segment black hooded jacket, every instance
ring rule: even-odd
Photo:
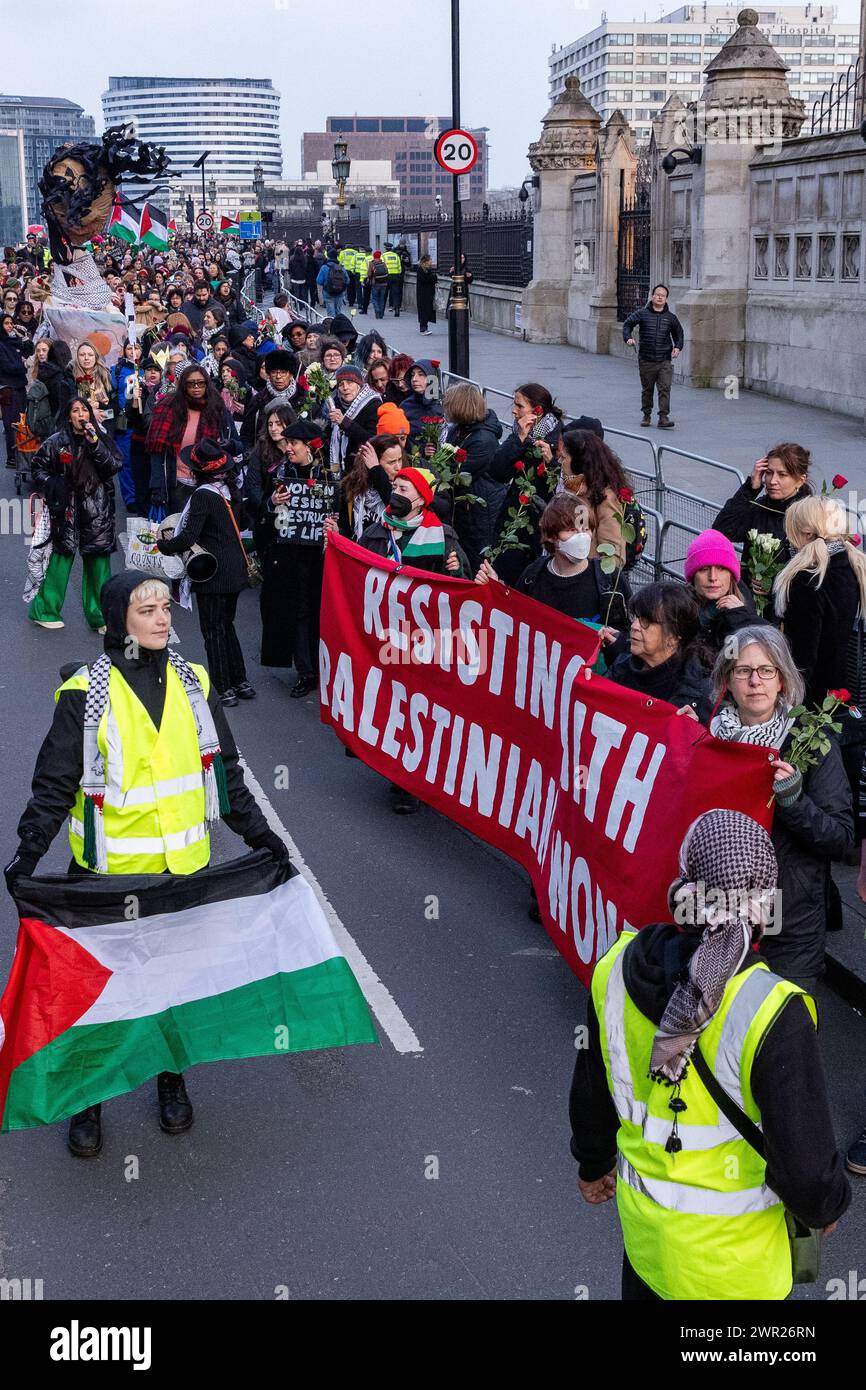
[[[59,555],[110,555],[115,548],[116,536],[114,475],[121,470],[122,460],[117,449],[104,433],[92,445],[75,437],[65,427],[46,438],[35,456],[32,474],[35,489],[45,497],[51,523],[52,544]],[[88,483],[75,484],[70,465],[60,456],[80,449],[91,466],[91,478]]]
[[[751,1073],[752,1093],[760,1111],[767,1156],[766,1182],[790,1209],[813,1227],[821,1228],[837,1220],[849,1206],[851,1193],[834,1135],[816,1029],[801,998],[792,998],[774,1019],[758,1051]],[[571,1149],[583,1181],[594,1181],[615,1168],[618,1120],[608,1085],[600,1045],[598,1020],[591,998],[587,1009],[588,1045],[577,1053],[570,1095]],[[697,934],[681,932],[674,924],[645,926],[623,952],[623,972],[626,991],[639,1012],[658,1025],[670,998],[700,939]],[[750,952],[742,968],[749,968],[755,961]]]
[[[83,776],[83,728],[86,693],[78,690],[65,691],[56,702],[53,721],[38,755],[32,781],[32,795],[18,825],[21,873],[31,873],[60,830],[71,809]],[[106,622],[105,650],[158,729],[161,723],[165,700],[165,679],[169,652],[139,649],[136,658],[129,656],[126,638],[126,614],[131,593],[144,579],[139,571],[124,571],[104,584],[100,602]],[[230,829],[242,837],[250,848],[271,847],[276,838],[245,783],[238,752],[217,693],[212,685],[208,697],[226,772],[231,810],[223,819]]]

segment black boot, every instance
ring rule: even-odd
[[[70,1118],[67,1143],[70,1151],[76,1156],[84,1158],[97,1156],[102,1149],[101,1114],[101,1105],[97,1104],[86,1109]]]
[[[193,1109],[186,1090],[182,1074],[163,1072],[157,1076],[158,1095],[160,1111],[160,1129],[169,1134],[179,1134],[189,1129],[193,1122]]]

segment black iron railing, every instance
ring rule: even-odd
[[[622,323],[631,312],[645,304],[649,295],[651,228],[650,193],[649,184],[639,180],[630,194],[626,194],[624,180],[621,175],[617,255],[617,319]]]
[[[855,63],[849,66],[820,98],[813,103],[810,133],[815,134],[838,132],[859,128],[866,115],[866,75],[864,71],[862,58],[858,58]]]
[[[492,284],[522,288],[529,284],[533,271],[533,220],[530,213],[521,210],[513,212],[482,212],[462,215],[462,244],[468,268],[475,278]],[[427,236],[428,240],[435,237],[437,270],[442,274],[448,274],[453,261],[453,226],[449,216],[426,212],[414,214],[389,214],[388,222],[389,236],[394,242],[404,236]]]

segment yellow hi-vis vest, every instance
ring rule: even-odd
[[[173,667],[167,665],[165,707],[158,732],[146,710],[116,667],[112,666],[109,679],[109,699],[97,730],[97,744],[106,764],[104,822],[109,874],[192,874],[209,863],[210,853],[204,784],[198,736],[191,704]],[[77,864],[87,867],[84,857],[84,798],[80,787],[68,821],[70,846]],[[83,667],[58,689],[55,699],[65,690],[88,690],[89,672]],[[207,699],[210,679],[202,666],[192,666]]]
[[[608,1082],[619,1120],[616,1194],[626,1253],[636,1273],[665,1300],[783,1300],[792,1288],[792,1270],[783,1204],[766,1183],[766,1163],[723,1115],[690,1064],[678,1092],[687,1108],[677,1116],[681,1152],[666,1153],[665,1144],[673,1129],[672,1088],[651,1080],[648,1075],[653,1038],[658,1026],[638,1010],[628,994],[623,979],[622,954],[636,933],[624,932],[595,968],[591,986]],[[701,1052],[718,1081],[744,1112],[760,1127],[761,1117],[749,1085],[753,1064],[767,1031],[792,995],[801,994],[816,1023],[815,1003],[801,989],[771,973],[765,962],[758,961],[729,980],[719,1008],[700,1038]]]
[[[356,272],[363,282],[366,276],[369,265],[372,260],[372,253],[368,254],[364,252],[358,251],[355,254],[355,263],[354,267]]]
[[[356,253],[353,248],[343,248],[338,255],[338,261],[349,274],[355,270]]]
[[[402,261],[396,251],[391,250],[382,252],[382,258],[387,268],[390,275],[399,275],[403,273]]]

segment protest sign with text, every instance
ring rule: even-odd
[[[346,745],[371,767],[525,866],[535,886],[547,933],[584,982],[620,930],[670,918],[666,891],[677,873],[677,851],[687,827],[702,812],[719,806],[741,811],[770,827],[772,779],[769,750],[717,741],[700,725],[665,702],[643,697],[591,672],[599,637],[594,631],[499,583],[480,586],[395,565],[338,536],[328,542],[321,619],[320,674],[321,715]]]

